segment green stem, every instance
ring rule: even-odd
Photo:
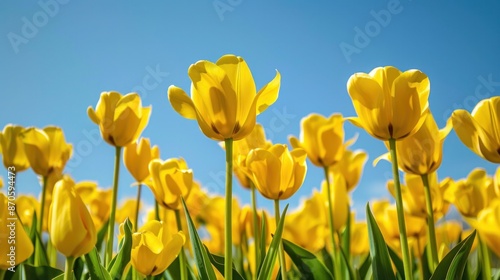
[[[49,265],[52,267],[56,267],[57,263],[57,251],[55,247],[53,245],[50,239],[49,238],[47,245],[47,253],[49,260]]]
[[[73,268],[75,260],[75,257],[69,256],[71,257],[67,257],[66,260],[65,267],[64,280],[73,280]]]
[[[431,264],[432,264],[430,268],[432,273],[435,270],[439,262],[437,251],[436,237],[434,221],[434,218],[432,202],[431,191],[428,179],[428,174],[423,174],[425,175],[421,175],[424,187],[425,198],[426,202],[427,218],[427,231],[429,240],[429,244],[431,253]]]
[[[5,278],[6,270],[0,269],[0,280],[3,280]]]
[[[328,217],[328,221],[330,230],[330,234],[332,245],[332,261],[334,268],[334,273],[335,279],[341,279],[341,271],[338,260],[337,246],[335,236],[336,230],[335,232],[334,224],[333,207],[331,186],[328,173],[328,168],[326,165],[324,168],[324,173],[327,186],[327,191]]]
[[[396,203],[398,222],[399,229],[400,235],[401,248],[403,257],[403,261],[404,269],[405,279],[409,280],[413,280],[413,275],[411,267],[411,263],[406,231],[402,198],[397,158],[396,147],[396,139],[389,139],[390,150],[390,154],[392,161],[392,165],[396,198]]]
[[[225,139],[226,161],[226,182],[225,205],[225,231],[224,235],[225,239],[224,272],[224,276],[226,280],[232,280],[232,188],[233,150],[233,138],[228,138],[230,139]]]
[[[111,210],[108,227],[107,240],[107,244],[105,258],[105,264],[107,265],[110,263],[113,256],[114,233],[115,223],[115,218],[117,198],[118,188],[119,171],[120,163],[121,147],[117,146],[115,152],[114,174]]]
[[[257,208],[256,201],[256,190],[255,186],[251,180],[250,182],[251,196],[252,212],[253,232],[254,236],[255,260],[255,264],[258,266],[260,263],[260,224],[258,218]],[[258,273],[254,273],[253,278],[256,279]]]
[[[160,216],[160,211],[158,202],[157,202],[155,198],[155,218],[157,221],[161,221]]]
[[[479,249],[481,257],[483,261],[482,263],[483,265],[483,269],[482,273],[483,277],[484,280],[488,280],[492,279],[491,266],[491,262],[490,257],[489,250],[487,246],[484,242],[479,235],[477,235],[479,242]]]
[[[187,278],[186,256],[185,253],[184,248],[182,248],[180,253],[179,256],[180,268],[181,280],[186,280]],[[174,210],[175,214],[178,231],[182,231],[182,223],[181,219],[180,210]]]
[[[279,260],[281,272],[281,279],[283,280],[287,280],[286,269],[286,262],[282,242],[280,239],[279,252]],[[276,226],[277,228],[280,221],[280,214],[279,199],[274,200],[275,216]]]
[[[43,228],[44,214],[46,198],[47,188],[48,176],[43,176],[42,195],[41,200],[40,217],[38,218],[37,231],[40,237],[42,240]],[[37,240],[36,239],[35,246],[35,252],[40,252],[40,250],[43,250],[43,244]],[[40,265],[39,260],[40,259],[35,257],[35,266],[39,266]]]
[[[136,200],[135,217],[134,222],[135,230],[133,231],[137,231],[139,227],[139,211],[140,207],[141,195],[142,184],[140,183],[138,183],[137,197]]]

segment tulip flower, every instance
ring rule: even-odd
[[[307,116],[301,120],[301,125],[300,140],[293,136],[289,137],[289,140],[293,148],[303,148],[306,152],[308,157],[313,164],[320,167],[325,167],[330,166],[340,161],[343,155],[345,146],[347,146],[351,143],[344,144],[344,131],[343,124],[344,120],[341,114],[333,114],[327,118],[321,115],[313,113]]]
[[[128,198],[122,203],[120,207],[117,208],[115,220],[116,223],[121,224],[125,221],[126,218],[129,218],[131,221],[135,216],[135,210],[138,206],[140,209],[142,205],[141,201],[139,201],[134,198]],[[136,205],[139,204],[139,206]]]
[[[24,149],[24,145],[22,139],[21,134],[24,129],[23,127],[10,124],[8,124],[4,127],[3,132],[0,132],[0,151],[2,154],[3,159],[3,163],[6,168],[13,167],[15,172],[20,172],[26,170],[30,165]]]
[[[21,263],[28,259],[32,254],[34,250],[33,245],[30,238],[24,229],[22,224],[16,217],[14,210],[10,211],[9,201],[7,197],[4,193],[0,192],[0,226],[1,230],[0,239],[0,263],[0,271],[4,271]],[[15,244],[11,242],[14,240]]]
[[[76,191],[74,182],[70,177],[66,176],[55,184],[53,195],[53,200],[49,212],[49,233],[50,239],[54,247],[66,257],[78,257],[91,251],[95,246],[97,239],[96,229],[91,216],[84,203]]]
[[[34,196],[21,194],[17,197],[16,202],[16,210],[18,214],[19,218],[24,226],[31,228],[33,220],[33,217],[35,213],[39,216],[40,205],[38,201]]]
[[[392,66],[374,68],[370,73],[357,73],[351,76],[347,83],[347,89],[351,98],[358,117],[348,118],[352,123],[366,130],[371,136],[384,141],[391,139],[400,140],[413,134],[421,127],[425,120],[428,110],[428,98],[430,90],[430,84],[427,75],[418,70],[410,70],[403,72]]]
[[[137,93],[130,93],[123,96],[118,92],[113,91],[109,92],[102,92],[95,110],[91,107],[88,107],[87,112],[90,119],[99,126],[102,138],[109,144],[116,147],[123,147],[137,140],[149,121],[151,111],[151,107],[142,107],[141,98]]]
[[[158,159],[152,160],[149,165],[149,169],[152,179],[152,183],[148,184],[148,186],[153,193],[157,202],[168,209],[177,210],[181,208],[181,197],[187,198],[193,185],[193,173],[191,169],[189,169],[184,159],[180,158],[173,158],[165,161],[162,161]]]
[[[481,211],[478,216],[476,227],[482,239],[495,254],[500,257],[500,199],[496,199],[489,207]]]
[[[349,203],[349,198],[347,192],[345,179],[342,174],[337,174],[332,177],[334,178],[329,180],[333,182],[332,186],[332,192],[329,193],[327,189],[327,184],[326,180],[322,182],[322,189],[323,201],[327,202],[331,201],[332,207],[328,207],[326,211],[332,211],[333,217],[333,230],[336,232],[340,231],[340,230],[346,223],[348,215]],[[328,199],[328,195],[331,195],[330,199]]]
[[[351,224],[350,247],[350,251],[351,255],[356,256],[366,256],[369,252],[369,240],[367,223],[364,221],[362,222],[354,222]]]
[[[445,255],[461,240],[468,236],[461,238],[462,226],[460,222],[452,220],[449,221],[446,221],[436,226],[436,237],[439,250],[438,255],[441,261]]]
[[[329,168],[329,174],[334,176],[334,174],[342,174],[345,180],[347,191],[350,192],[356,187],[361,177],[363,169],[368,157],[367,153],[361,150],[353,151],[346,149],[343,154],[342,158],[338,163],[334,165]]]
[[[500,105],[500,96],[496,96],[491,98],[480,101],[475,107],[471,114],[465,110],[461,109],[454,111],[451,117],[454,130],[460,139],[468,148],[481,157],[493,163],[500,163]]]
[[[159,221],[149,221],[132,235],[131,264],[140,273],[147,276],[154,276],[160,274],[165,271],[168,267],[176,258],[179,253],[180,253],[185,242],[185,235],[181,232],[171,233],[165,225],[165,224]]]
[[[250,134],[255,125],[257,115],[261,113],[277,100],[280,84],[280,75],[277,71],[275,78],[257,92],[251,71],[243,58],[235,55],[224,55],[215,63],[205,60],[199,61],[189,67],[188,74],[192,82],[190,98],[180,87],[170,86],[168,90],[168,98],[174,110],[187,119],[196,119],[202,132],[209,138],[220,141],[227,139],[239,140]]]
[[[259,191],[265,197],[274,200],[283,200],[288,198],[294,194],[300,187],[304,181],[307,168],[306,163],[306,153],[304,149],[300,148],[289,151],[287,145],[281,144],[276,144],[267,149],[258,148],[251,151],[246,161],[247,166],[251,175],[252,180]]]
[[[138,183],[143,183],[149,176],[149,170],[148,166],[151,160],[159,158],[159,148],[156,146],[151,147],[149,139],[145,138],[140,138],[139,143],[133,142],[124,148],[124,163],[126,167],[130,173]]]
[[[71,156],[73,148],[71,144],[66,143],[62,129],[58,127],[48,126],[42,130],[34,127],[27,129],[21,133],[25,152],[31,167],[35,173],[41,176],[47,176],[51,173],[56,172],[62,172],[66,163]]]

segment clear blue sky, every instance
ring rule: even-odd
[[[404,0],[394,1],[275,1],[224,0],[218,1],[125,1],[87,2],[67,0],[42,0],[38,2],[0,1],[0,82],[2,101],[0,113],[0,126],[10,123],[41,127],[54,124],[63,128],[68,142],[74,144],[75,156],[68,164],[68,170],[75,180],[96,180],[102,187],[109,188],[112,183],[114,149],[96,136],[97,126],[92,123],[86,113],[87,106],[95,106],[102,91],[116,90],[125,93],[138,90],[145,104],[153,107],[150,123],[142,134],[160,147],[162,159],[183,156],[194,171],[196,179],[213,192],[224,193],[224,154],[215,141],[206,138],[199,130],[196,122],[182,118],[169,105],[166,90],[173,83],[187,90],[191,87],[186,69],[200,58],[215,61],[223,54],[232,53],[244,57],[253,73],[258,89],[272,79],[277,68],[281,73],[282,80],[279,100],[258,118],[274,143],[288,143],[288,135],[299,135],[301,118],[312,112],[329,115],[337,111],[348,117],[355,114],[346,89],[346,81],[354,72],[368,72],[378,66],[393,65],[402,70],[417,68],[426,73],[431,81],[430,107],[441,128],[454,109],[464,108],[470,111],[480,99],[500,94],[500,3],[496,1],[444,1],[437,3]],[[372,160],[386,151],[384,145],[363,131],[346,122],[346,139],[359,132],[359,138],[353,148],[367,150],[369,157],[361,182],[353,194],[354,206],[360,210],[369,199],[387,197],[386,181],[392,177],[389,163],[384,163],[372,168]],[[439,172],[440,177],[464,178],[474,167],[484,167],[492,175],[496,167],[472,153],[459,141],[455,133],[451,132],[445,143],[443,164]],[[289,202],[292,208],[297,207],[301,197],[309,196],[323,179],[321,170],[311,164],[303,187]],[[40,189],[34,174],[28,171],[18,174],[18,193],[39,193]],[[133,182],[122,164],[119,197],[134,196],[136,191],[128,186]],[[235,194],[244,204],[249,202],[249,192],[235,186]],[[150,205],[153,197],[146,188],[144,197]],[[270,208],[262,197],[259,203]]]

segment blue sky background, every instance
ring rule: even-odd
[[[282,76],[280,96],[275,104],[257,118],[274,143],[288,143],[288,135],[299,135],[301,118],[313,112],[328,115],[337,112],[352,117],[355,113],[346,89],[346,81],[355,72],[368,72],[378,66],[393,65],[402,70],[417,68],[426,73],[431,81],[430,106],[439,126],[443,127],[452,110],[462,107],[470,111],[479,100],[500,94],[500,1],[443,1],[436,3],[403,0],[399,1],[250,1],[246,0],[198,1],[116,1],[96,2],[43,0],[37,1],[0,1],[0,82],[2,101],[0,113],[0,126],[10,123],[41,127],[56,125],[63,128],[68,142],[74,145],[74,157],[67,165],[69,173],[77,180],[96,180],[103,188],[111,188],[114,150],[97,136],[97,126],[92,123],[85,112],[88,106],[95,106],[102,91],[140,92],[144,105],[152,105],[153,109],[149,124],[142,134],[160,147],[162,159],[183,156],[194,171],[195,178],[213,193],[224,193],[224,152],[216,143],[203,135],[195,122],[183,118],[172,109],[167,98],[166,90],[172,83],[189,91],[190,83],[187,73],[189,65],[201,59],[215,61],[223,54],[232,53],[244,57],[253,73],[258,89],[271,80],[278,68]],[[389,197],[385,182],[392,177],[390,164],[384,162],[372,168],[372,160],[386,151],[383,143],[371,137],[365,131],[345,123],[346,139],[358,133],[359,137],[353,148],[367,150],[369,157],[361,182],[353,194],[354,206],[362,217],[364,204],[370,199]],[[478,157],[463,145],[452,131],[445,142],[443,165],[439,171],[440,177],[464,178],[474,167],[483,167],[492,175],[497,167]],[[309,163],[308,175],[302,188],[288,201],[293,209],[298,206],[301,197],[309,196],[314,188],[319,188],[323,175],[322,170]],[[17,193],[39,193],[40,187],[32,170],[18,174]],[[128,186],[134,181],[121,164],[119,199],[135,196],[135,190]],[[235,194],[244,203],[249,203],[250,193],[236,185]],[[149,190],[145,189],[143,198],[151,205],[153,199]],[[271,204],[260,197],[259,204],[271,210]],[[341,46],[351,45],[353,53],[346,55]]]

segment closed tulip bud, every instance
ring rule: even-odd
[[[340,161],[344,152],[345,145],[344,142],[344,131],[343,124],[344,120],[341,114],[334,114],[327,118],[321,115],[313,113],[309,115],[301,120],[301,125],[300,140],[292,136],[288,138],[293,148],[303,148],[306,152],[308,157],[313,164],[320,167],[328,167]]]
[[[165,225],[159,221],[149,221],[132,235],[131,264],[137,271],[146,276],[154,276],[160,274],[165,271],[168,267],[176,258],[181,251],[185,242],[185,235],[181,232],[171,233]]]
[[[95,110],[88,106],[87,113],[90,119],[99,126],[102,138],[109,144],[116,147],[124,147],[131,143],[136,141],[148,123],[151,111],[151,107],[142,107],[141,97],[136,93],[130,93],[122,96],[119,92],[112,91],[110,92],[102,92]]]
[[[24,226],[31,228],[33,220],[33,217],[35,213],[39,216],[40,210],[40,205],[38,201],[34,196],[30,195],[19,195],[16,200],[16,210],[21,221]]]
[[[353,124],[364,129],[372,136],[380,140],[387,141],[391,139],[400,140],[413,134],[421,127],[425,120],[428,109],[428,100],[430,89],[430,83],[427,75],[418,70],[410,70],[403,72],[392,66],[374,68],[370,73],[357,73],[351,76],[347,83],[347,89],[352,101],[358,117],[348,118]]]
[[[445,191],[445,199],[453,203],[459,212],[466,218],[476,218],[479,212],[488,206],[491,200],[496,197],[494,191],[492,179],[489,178],[485,170],[477,168],[472,171],[471,172],[466,179],[460,180]]]
[[[357,185],[361,177],[364,166],[368,158],[367,153],[361,150],[351,151],[346,149],[344,152],[340,162],[330,167],[329,170],[330,174],[333,174],[337,173],[342,174],[345,180],[347,189],[348,192],[352,191]]]
[[[170,86],[168,90],[168,98],[174,110],[187,119],[197,120],[201,131],[209,138],[220,141],[227,139],[239,140],[244,138],[253,130],[256,122],[256,115],[260,114],[277,100],[280,84],[280,75],[278,71],[273,80],[257,92],[254,80],[251,71],[243,58],[233,55],[224,55],[215,63],[204,60],[199,61],[189,67],[188,74],[192,82],[191,87],[191,98],[180,87]]]
[[[339,231],[346,223],[348,215],[349,203],[349,199],[346,188],[346,183],[345,179],[342,174],[334,174],[330,180],[333,184],[331,186],[331,197],[333,216],[334,218],[333,223],[334,221],[333,227],[335,231]],[[329,201],[328,199],[327,182],[323,180],[322,185],[322,193],[325,203]],[[325,204],[325,211],[328,211],[328,204]]]
[[[150,174],[152,178],[152,183],[148,184],[148,186],[152,191],[158,203],[169,209],[176,210],[181,208],[181,197],[187,199],[193,184],[193,174],[191,169],[189,169],[184,159],[180,158],[174,158],[163,161],[156,159],[150,162],[149,167]]]
[[[298,148],[290,151],[286,145],[280,144],[276,144],[266,149],[257,148],[250,152],[246,161],[246,165],[250,173],[251,178],[259,192],[266,198],[274,200],[283,200],[288,198],[294,194],[300,187],[304,181],[307,169],[306,160],[307,155],[304,149]]]
[[[126,167],[130,173],[138,183],[143,183],[149,176],[149,169],[148,167],[151,160],[159,158],[159,148],[156,146],[151,147],[149,139],[145,138],[140,138],[139,143],[133,142],[125,147],[124,152],[124,163]]]
[[[500,258],[500,199],[496,199],[489,207],[485,209],[480,212],[477,218],[477,224],[475,225],[481,237],[492,251]]]
[[[493,163],[500,163],[500,130],[499,126],[500,122],[500,96],[496,96],[491,98],[480,101],[470,113],[463,109],[455,110],[452,115],[451,118],[454,130],[460,139],[468,148],[481,157]]]
[[[22,224],[17,219],[11,220],[10,218],[15,218],[15,214],[14,210],[10,211],[8,198],[6,197],[4,193],[0,192],[0,226],[1,230],[0,237],[0,261],[0,269],[5,270],[25,261],[32,255],[34,248],[30,238],[24,229]]]
[[[0,132],[0,151],[2,154],[3,159],[3,163],[6,168],[13,167],[15,168],[15,172],[20,172],[26,170],[30,165],[25,153],[24,144],[23,145],[21,134],[24,129],[23,127],[9,124],[4,127],[3,132]]]
[[[64,168],[66,163],[72,154],[73,148],[71,144],[66,143],[62,129],[58,127],[49,126],[43,129],[34,128],[34,127],[26,129],[22,134],[25,152],[31,167],[35,173],[41,176],[47,176],[52,173],[61,173]]]
[[[52,201],[49,212],[49,218],[48,223],[50,240],[54,247],[66,257],[78,257],[91,251],[95,246],[97,239],[96,229],[92,219],[87,208],[74,188],[75,184],[73,180],[66,175],[63,179],[57,182],[54,188]]]

